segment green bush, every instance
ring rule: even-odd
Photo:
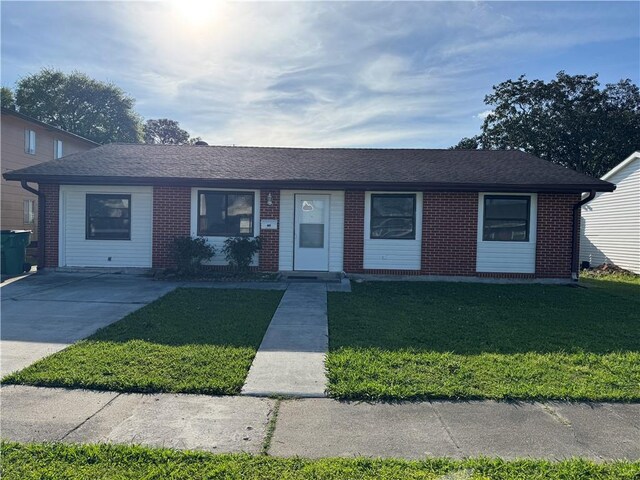
[[[223,252],[230,265],[234,270],[241,271],[247,271],[256,253],[260,250],[262,245],[261,239],[258,235],[257,237],[232,237],[225,240],[222,252]]]
[[[175,238],[172,245],[173,255],[177,265],[178,272],[182,274],[191,275],[196,274],[202,270],[202,262],[211,259],[215,254],[215,248],[208,243],[204,237],[195,237],[185,236]]]

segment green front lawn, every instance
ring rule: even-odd
[[[354,284],[352,294],[329,293],[330,353],[327,360],[330,394],[335,397],[353,399],[483,398],[506,399],[554,399],[640,401],[640,281],[632,279],[587,280],[584,284],[587,288],[551,285],[498,285],[494,284],[397,282]]]
[[[485,458],[458,460],[436,458],[419,461],[388,460],[355,458],[310,460],[299,458],[284,459],[265,456],[233,455],[215,455],[207,453],[144,448],[138,446],[44,444],[21,444],[6,441],[3,445],[0,471],[4,480],[54,479],[166,479],[201,479],[292,480],[296,479],[337,480],[455,479],[474,480],[585,480],[634,480],[640,475],[640,462],[627,462],[623,461],[599,463],[578,459],[555,462],[536,460],[521,460],[509,461]]]
[[[96,333],[87,339],[71,346],[3,379],[3,383],[25,384],[43,386],[99,389],[132,392],[174,392],[220,394],[234,394],[239,392],[245,380],[249,368],[282,295],[280,291],[223,290],[202,288],[176,290]]]

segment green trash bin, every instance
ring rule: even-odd
[[[31,269],[31,265],[26,262],[26,249],[30,242],[31,230],[2,230],[0,232],[1,246],[1,274],[11,276],[18,275]]]

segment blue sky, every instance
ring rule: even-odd
[[[559,69],[572,74],[599,74],[603,84],[625,78],[640,81],[640,2],[388,2],[228,3],[198,0],[169,2],[2,2],[2,85],[13,87],[17,79],[46,67],[81,71],[95,78],[114,82],[136,99],[136,110],[145,118],[171,117],[192,133],[213,144],[302,146],[447,147],[478,132],[486,106],[482,100],[494,84],[524,74],[531,78],[551,79]]]

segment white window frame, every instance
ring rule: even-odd
[[[31,199],[24,199],[23,202],[23,224],[27,225],[31,225],[35,224],[35,200]]]
[[[25,129],[24,133],[26,134],[24,139],[25,143],[25,153],[33,155],[37,154],[36,153],[36,131],[29,129]]]
[[[479,243],[502,244],[525,244],[536,243],[537,207],[537,194],[533,193],[515,193],[493,192],[485,192],[479,194],[478,217],[478,227],[477,238]],[[484,212],[485,196],[516,196],[529,197],[529,237],[527,241],[506,241],[484,240]]]
[[[423,238],[423,229],[429,227],[422,224],[424,193],[420,191],[374,191],[365,191],[363,264],[365,269],[417,270],[421,270],[422,260],[422,255],[421,251]],[[371,196],[376,194],[414,194],[416,199],[415,218],[415,226],[416,232],[415,239],[405,239],[371,238],[370,234],[371,228],[371,211],[372,205]]]
[[[530,274],[535,273],[537,233],[537,193],[485,192],[481,192],[478,196],[477,246],[476,257],[476,272],[485,273],[523,273]],[[529,228],[529,241],[483,241],[484,223],[484,197],[493,195],[518,196],[530,197]]]
[[[227,192],[241,192],[254,193],[254,204],[253,235],[247,238],[255,237],[260,235],[260,190],[247,188],[220,188],[192,187],[191,192],[191,204],[190,208],[191,212],[191,225],[190,232],[192,237],[198,237],[198,196],[200,191]],[[208,262],[204,262],[205,265],[227,265],[228,263],[222,252],[223,245],[228,236],[202,236],[210,244],[216,248],[216,255]],[[254,258],[252,266],[258,266],[260,252]]]
[[[54,155],[54,159],[58,159],[62,157],[64,155],[63,152],[63,141],[58,139],[54,139],[53,146],[54,146],[54,150],[53,155]]]

